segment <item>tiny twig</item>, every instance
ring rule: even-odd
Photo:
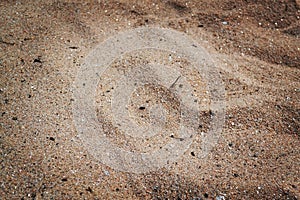
[[[182,75],[178,76],[177,78],[172,84],[169,88],[170,89],[174,87],[174,86],[180,78],[181,76]]]

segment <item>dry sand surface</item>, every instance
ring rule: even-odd
[[[116,1],[92,1],[50,0],[30,1],[0,0],[0,7],[0,125],[0,199],[198,199],[300,199],[300,3],[294,0],[264,1],[236,0],[187,1],[183,0],[139,1],[124,0]],[[179,31],[196,42],[208,52],[224,84],[226,109],[224,123],[219,140],[206,157],[198,157],[201,134],[209,128],[210,110],[204,110],[201,114],[201,123],[195,140],[190,146],[176,161],[155,170],[136,173],[117,170],[95,158],[79,136],[74,119],[73,106],[76,101],[73,84],[80,68],[86,61],[88,55],[102,42],[119,33],[139,27],[156,27]],[[179,139],[172,135],[150,141],[136,142],[111,122],[110,100],[120,69],[127,66],[116,59],[101,77],[95,95],[97,110],[97,117],[109,140],[124,149],[137,152],[150,151],[173,139]],[[157,87],[150,84],[136,90],[131,95],[128,111],[134,116],[137,124],[149,123],[149,116],[142,114],[149,108],[138,106],[147,98],[158,101],[164,98],[164,107],[171,114],[167,116],[168,123],[162,128],[176,132],[179,121],[177,112],[180,102],[170,88]],[[172,55],[156,50],[150,51],[134,52],[126,58],[133,65],[149,58],[157,62]],[[201,82],[189,67],[188,61],[178,60],[182,75],[190,78],[190,82]],[[194,90],[201,92],[201,87]],[[154,113],[154,117],[160,113]]]

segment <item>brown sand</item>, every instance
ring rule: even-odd
[[[223,199],[300,199],[300,21],[300,3],[293,0],[271,1],[222,0],[200,1],[131,1],[127,0],[113,1],[71,1],[67,0],[55,1],[9,1],[1,0],[0,5],[0,66],[1,70],[0,85],[1,110],[0,143],[1,158],[0,181],[0,199]],[[72,116],[72,85],[78,69],[89,52],[101,42],[120,31],[127,30],[142,26],[151,26],[169,28],[184,32],[203,46],[213,56],[222,75],[226,90],[226,121],[220,140],[211,153],[205,159],[198,159],[193,146],[175,163],[166,168],[143,174],[135,174],[116,171],[98,162],[86,151],[77,135]]]

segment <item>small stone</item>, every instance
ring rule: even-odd
[[[109,176],[110,175],[109,171],[103,170],[105,171],[103,171],[106,176]]]
[[[146,107],[143,106],[139,107],[139,110],[145,110],[145,108]]]
[[[42,63],[41,59],[40,58],[36,58],[36,60],[35,58],[33,62],[36,63]]]
[[[216,200],[225,200],[225,197],[221,195],[220,195],[216,197]]]

